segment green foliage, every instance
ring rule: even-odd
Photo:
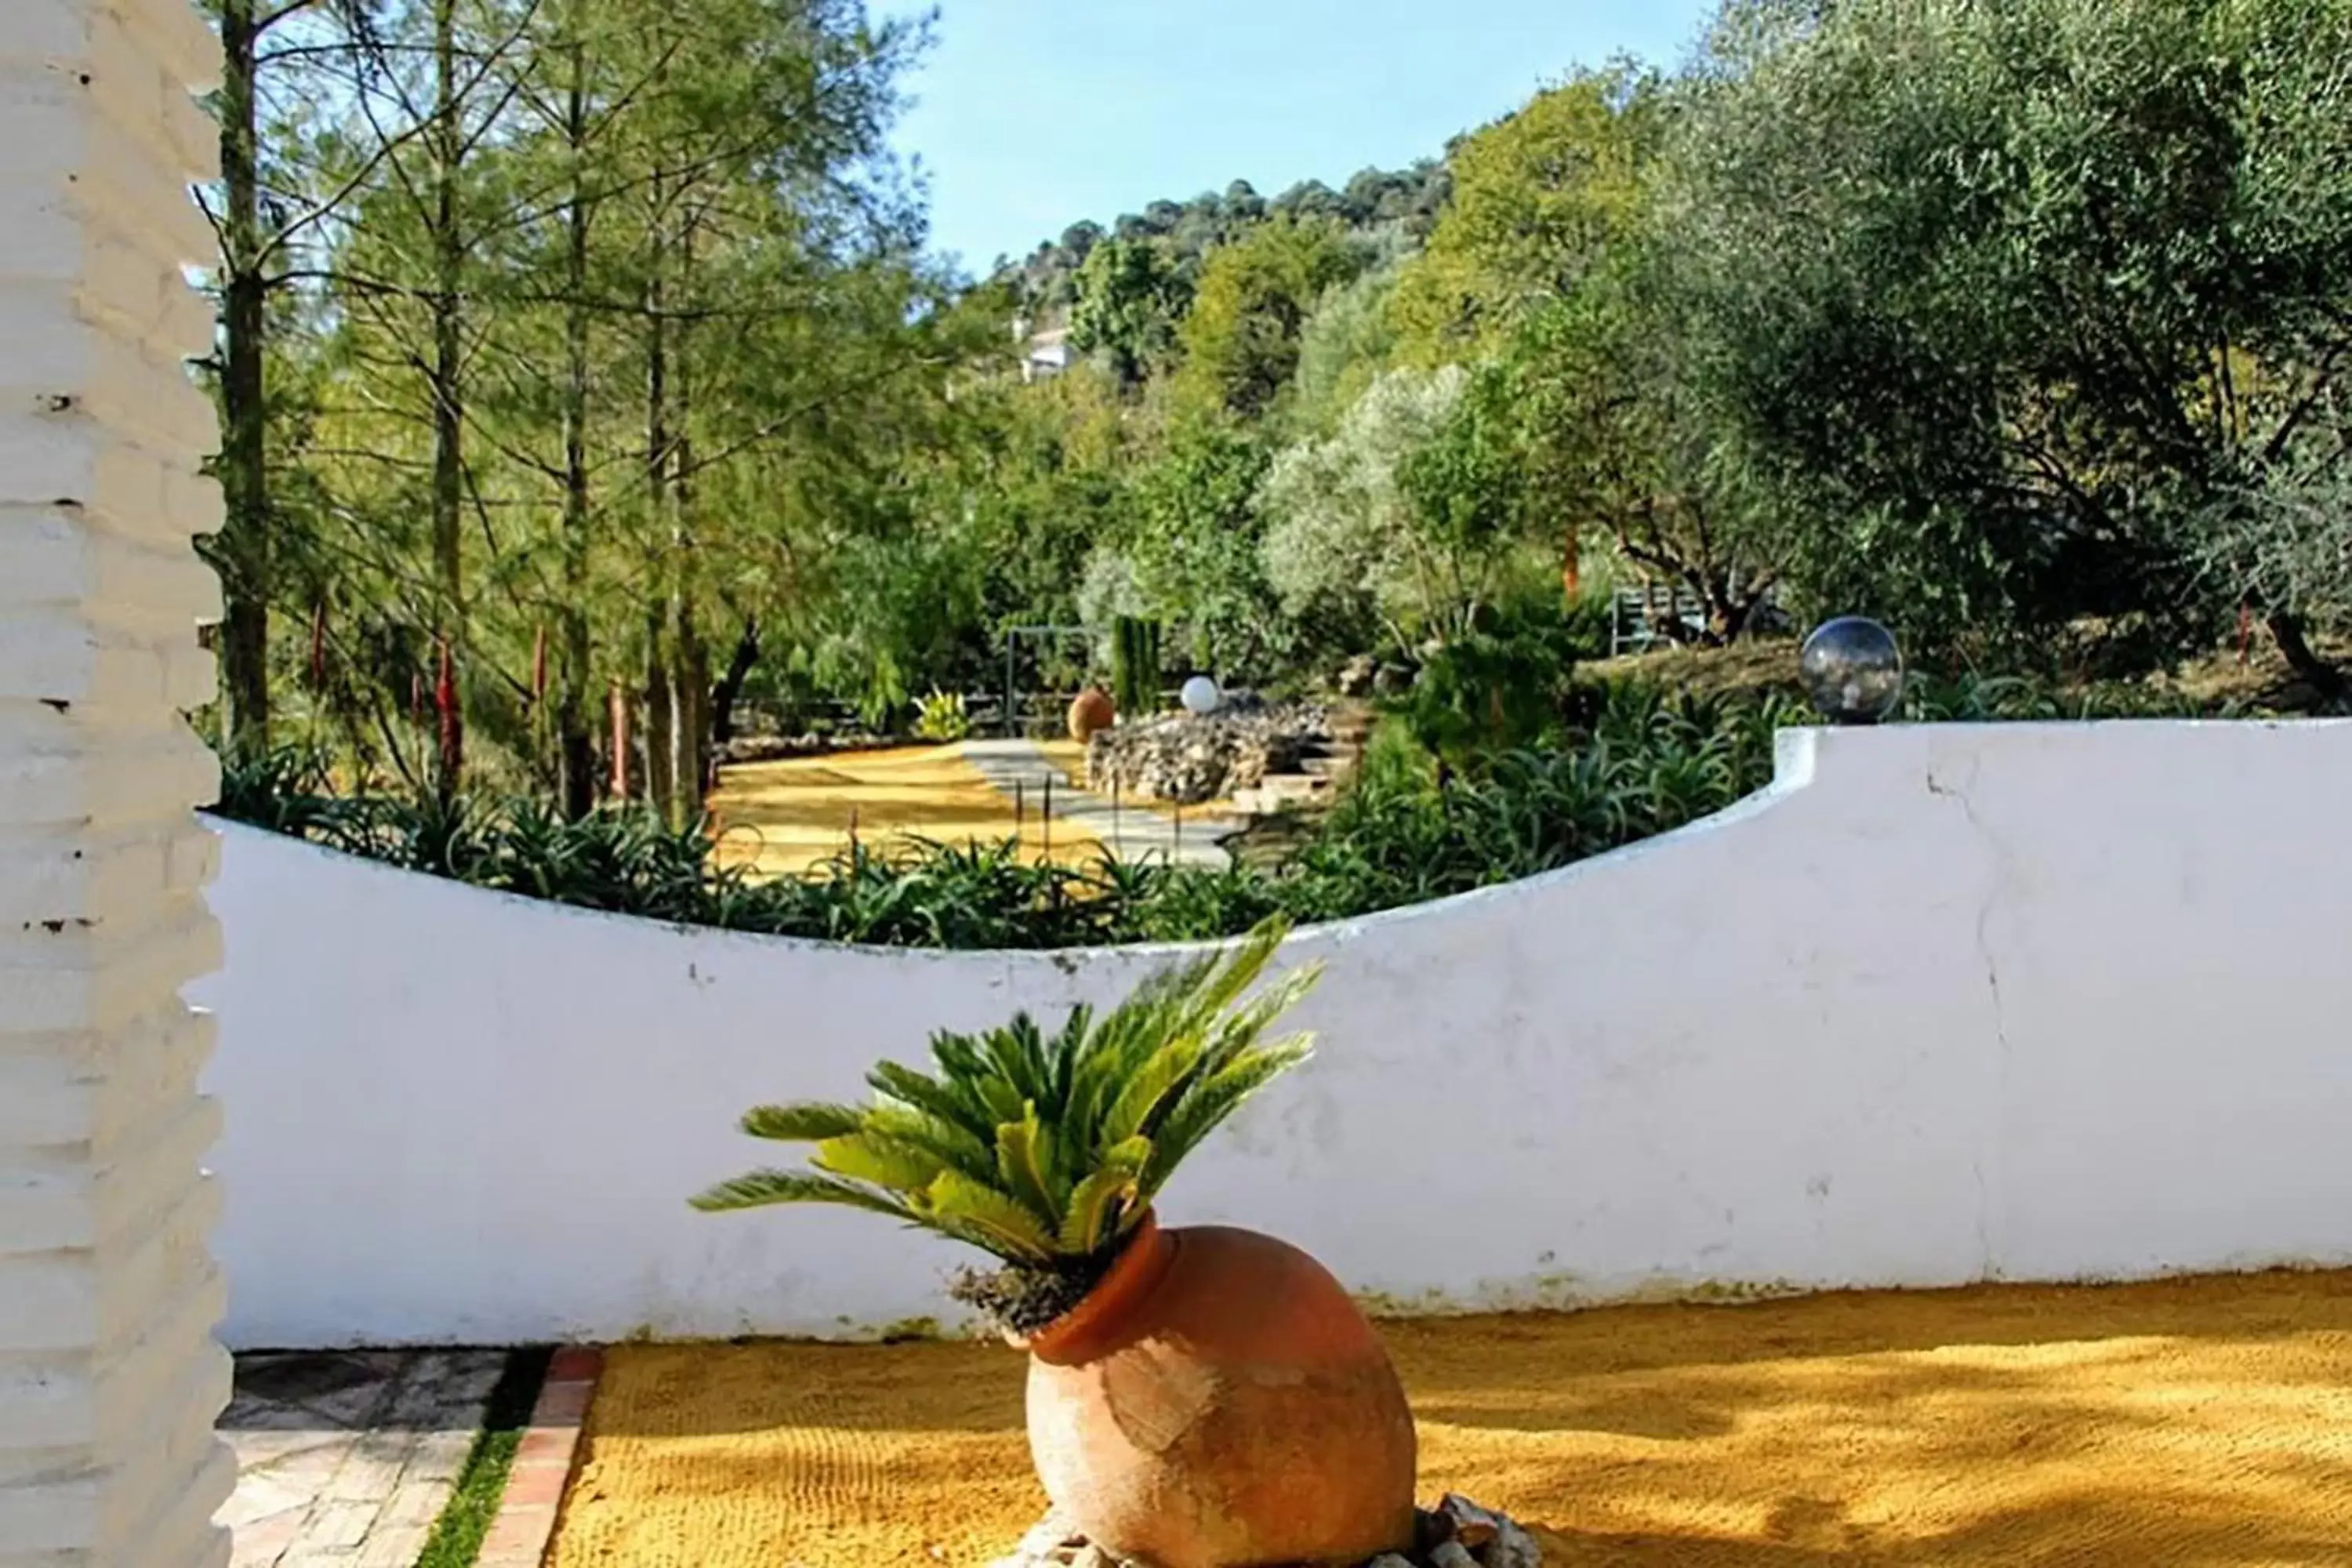
[[[2233,588],[2249,601],[2341,636],[2352,636],[2352,535],[2347,535],[2347,518],[2352,518],[2352,468],[2344,459],[2340,438],[2332,433],[2291,441],[2259,479],[2220,490],[2197,519],[2197,560],[2210,581]]]
[[[1675,162],[1678,241],[1705,283],[1706,320],[1736,432],[1789,503],[1786,563],[1811,601],[1897,616],[1916,644],[1992,625],[2042,627],[2084,613],[2174,616],[2183,638],[2200,634],[2255,574],[2194,570],[2194,536],[2270,473],[2315,421],[2335,426],[2352,339],[2352,89],[2337,65],[2352,44],[2352,8],[2338,0],[2242,3],[2226,0],[1857,0],[1801,18],[1751,15],[1719,41],[1696,88]]]
[[[1161,627],[1157,621],[1122,615],[1114,619],[1112,644],[1112,696],[1117,711],[1126,720],[1139,720],[1156,712],[1160,700],[1161,668]]]
[[[1464,638],[1542,550],[1698,593],[1713,639],[1739,635],[1776,593],[1794,614],[1879,613],[1916,648],[1999,661],[2059,627],[2101,626],[2105,656],[2160,663],[2250,607],[2323,696],[2329,687],[2302,630],[2352,632],[2352,565],[2339,522],[2351,485],[2352,0],[1738,0],[1675,76],[1623,64],[1576,73],[1422,165],[1262,196],[1244,183],[1069,231],[976,288],[921,254],[919,194],[880,156],[922,26],[873,22],[859,0],[717,0],[684,14],[640,0],[518,9],[465,1],[376,14],[301,5],[264,9],[254,156],[228,160],[249,212],[215,193],[225,237],[224,478],[226,729],[332,748],[339,775],[368,788],[428,786],[441,769],[434,693],[446,641],[469,787],[594,795],[607,693],[617,684],[647,737],[683,724],[699,748],[711,692],[778,710],[841,701],[884,723],[924,690],[992,683],[1005,626],[1160,620],[1181,661],[1273,686],[1355,654]],[[1008,323],[1067,321],[1087,361],[1037,385],[1021,384]],[[1486,650],[1464,648],[1431,687],[1486,689]],[[656,766],[681,816],[694,816],[700,770]],[[1466,757],[1462,710],[1430,736]],[[721,674],[744,628],[753,667]],[[436,29],[465,68],[441,80]]]
[[[1191,289],[1173,269],[1160,247],[1147,242],[1113,239],[1094,247],[1075,276],[1075,300],[1070,311],[1071,342],[1080,352],[1105,354],[1123,384],[1134,384],[1168,362],[1174,349],[1178,324],[1191,303]]]
[[[1574,292],[1581,279],[1639,220],[1648,202],[1648,168],[1663,128],[1663,93],[1654,75],[1622,62],[1605,70],[1580,72],[1515,112],[1460,141],[1449,151],[1453,197],[1423,252],[1406,270],[1392,305],[1402,334],[1422,363],[1438,363],[1497,343],[1535,307]]]
[[[1090,220],[1074,225],[1056,240],[1043,243],[1027,258],[1001,274],[1032,307],[1049,311],[1072,306],[1083,291],[1076,277],[1108,238],[1159,250],[1165,266],[1182,285],[1196,278],[1205,253],[1269,220],[1316,219],[1336,223],[1370,242],[1416,244],[1428,237],[1451,189],[1451,173],[1444,163],[1433,157],[1397,171],[1362,170],[1337,192],[1318,181],[1303,182],[1270,200],[1259,195],[1245,179],[1233,181],[1223,193],[1205,192],[1184,202],[1153,201],[1141,212],[1119,216],[1109,232]]]
[[[1483,368],[1470,375],[1459,397],[1426,442],[1404,454],[1395,471],[1395,483],[1417,521],[1427,549],[1454,562],[1489,562],[1524,534],[1528,511],[1524,467],[1519,458],[1515,389],[1506,377]],[[1486,599],[1484,573],[1475,578],[1456,569],[1457,595],[1478,585],[1465,595],[1475,605]]]
[[[962,694],[942,692],[936,689],[917,701],[917,717],[914,729],[917,738],[932,742],[949,743],[964,740],[971,734],[972,726]]]
[[[1307,1036],[1264,1041],[1265,1033],[1314,984],[1320,970],[1308,965],[1247,1000],[1289,927],[1276,920],[1261,925],[1228,957],[1210,956],[1153,975],[1107,1015],[1078,1006],[1050,1037],[1026,1013],[983,1035],[936,1034],[929,1073],[885,1061],[868,1074],[875,1099],[866,1107],[808,1104],[755,1109],[742,1119],[742,1131],[757,1138],[814,1144],[807,1172],[761,1171],[719,1185],[694,1200],[706,1212],[814,1201],[866,1208],[979,1247],[1023,1268],[1107,1258],[1133,1230],[1186,1156],[1256,1092],[1310,1053]]]
[[[1288,387],[1298,364],[1300,338],[1308,316],[1330,289],[1348,280],[1359,268],[1359,258],[1335,224],[1283,218],[1254,227],[1244,237],[1211,252],[1203,262],[1196,295],[1179,334],[1184,359],[1174,385],[1179,405],[1197,415],[1226,415],[1252,420],[1267,414]]]
[[[1399,342],[1391,305],[1402,269],[1399,263],[1376,268],[1323,295],[1302,330],[1291,416],[1295,427],[1306,435],[1327,435],[1396,356]]]
[[[1305,438],[1276,456],[1259,494],[1259,507],[1268,520],[1264,552],[1267,576],[1289,614],[1364,647],[1377,637],[1400,652],[1461,636],[1503,589],[1524,531],[1520,470],[1484,378],[1448,365],[1432,374],[1402,369],[1382,374],[1328,438]]]
[[[1263,523],[1254,500],[1269,457],[1255,431],[1217,421],[1187,424],[1171,432],[1161,453],[1134,476],[1127,552],[1142,611],[1184,632],[1194,665],[1229,671],[1270,670],[1286,648],[1289,636],[1259,559]]]
[[[1409,692],[1391,705],[1419,743],[1456,769],[1474,768],[1482,758],[1559,740],[1564,725],[1576,660],[1605,651],[1591,629],[1565,615],[1555,586],[1550,594],[1523,595],[1480,614],[1469,629],[1429,651]]]
[[[1671,229],[1654,227],[1628,234],[1612,255],[1592,264],[1573,295],[1528,310],[1508,335],[1482,378],[1489,463],[1528,515],[1567,520],[1567,531],[1605,538],[1618,563],[1645,579],[1692,591],[1701,599],[1712,637],[1726,640],[1748,628],[1790,546],[1774,526],[1783,520],[1725,434],[1729,418],[1707,375],[1711,344],[1690,303],[1691,288]]]
[[[702,771],[710,643],[759,620],[777,657],[824,647],[827,592],[856,575],[855,545],[899,523],[894,461],[940,412],[947,370],[981,353],[938,268],[919,256],[920,214],[884,144],[924,25],[869,17],[861,0],[717,0],[685,10],[631,0],[516,7],[462,1],[426,6],[243,5],[267,37],[248,60],[259,105],[257,166],[233,155],[210,205],[232,232],[218,387],[231,429],[268,428],[225,455],[234,709],[273,711],[278,736],[335,748],[343,772],[372,783],[438,774],[440,731],[468,738],[462,782],[558,788],[584,810],[602,705],[616,682],[656,721],[687,726],[686,745],[661,749],[655,771],[691,814]],[[446,726],[432,698],[446,644],[457,701]]]
[[[988,382],[959,392],[951,413],[876,491],[856,493],[813,544],[797,580],[798,608],[775,637],[788,663],[798,646],[814,688],[865,707],[902,706],[929,684],[966,690],[992,687],[1002,679],[1003,630],[1005,626],[1079,624],[1087,619],[1081,589],[1097,544],[1126,526],[1132,458],[1117,387],[1108,377],[1084,364],[1038,385]]]

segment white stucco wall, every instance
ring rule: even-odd
[[[1543,879],[1297,938],[1329,972],[1300,1016],[1324,1037],[1319,1056],[1203,1150],[1162,1203],[1171,1221],[1240,1221],[1311,1247],[1354,1287],[1401,1306],[1504,1306],[1713,1290],[2120,1277],[2352,1258],[2352,724],[2131,724],[1790,732],[1775,790],[1718,819]],[[233,828],[215,900],[227,931],[227,968],[201,993],[225,1022],[209,1086],[228,1107],[223,1172],[233,1341],[251,1344],[849,1332],[947,1311],[937,1286],[955,1250],[863,1215],[811,1210],[704,1217],[687,1195],[778,1152],[732,1134],[737,1113],[761,1100],[853,1097],[874,1058],[919,1058],[929,1031],[1116,997],[1152,955],[949,955],[860,952],[669,928],[508,900]]]

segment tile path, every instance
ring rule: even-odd
[[[1179,819],[1132,805],[1122,808],[1111,800],[1075,786],[1039,745],[1024,739],[979,739],[962,743],[963,757],[998,789],[1010,797],[1017,783],[1032,810],[1050,797],[1055,821],[1069,823],[1085,835],[1097,839],[1121,859],[1133,860],[1157,857],[1179,863],[1221,868],[1231,863],[1222,841],[1244,829],[1247,823],[1232,817],[1198,815]]]
[[[509,1358],[502,1350],[248,1354],[236,1359],[235,1394],[218,1426],[239,1460],[240,1482],[219,1519],[234,1531],[232,1568],[414,1568],[481,1426],[488,1399]]]

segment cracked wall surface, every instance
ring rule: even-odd
[[[225,1293],[206,1246],[219,1204],[200,1167],[219,1124],[196,1079],[215,1037],[178,993],[218,958],[218,931],[203,897],[219,847],[192,810],[215,795],[213,759],[180,715],[210,696],[214,671],[195,628],[219,610],[218,587],[191,542],[219,524],[219,499],[199,467],[216,444],[214,413],[183,362],[210,349],[213,316],[181,272],[212,255],[188,183],[210,174],[217,134],[194,97],[215,74],[215,39],[184,0],[9,0],[0,37],[0,1568],[197,1568],[226,1562],[228,1540],[212,1522],[234,1468],[212,1426],[228,1394],[229,1363],[215,1340]]]
[[[1238,1222],[1298,1241],[1385,1309],[1423,1310],[1860,1286],[2119,1277],[2282,1262],[2352,1263],[2352,724],[1927,726],[1785,733],[1775,789],[1706,824],[1528,882],[1298,936],[1290,952],[1328,964],[1298,1020],[1322,1036],[1317,1059],[1221,1133],[1165,1197],[1170,1220]],[[929,1034],[1114,998],[1159,955],[877,953],[707,932],[525,903],[232,828],[215,898],[227,930],[226,968],[202,989],[229,1021],[210,1081],[236,1109],[220,1158],[233,1194],[220,1244],[240,1283],[230,1334],[254,1343],[861,1333],[909,1319],[955,1320],[939,1288],[954,1253],[852,1213],[699,1216],[684,1197],[772,1153],[731,1131],[744,1107],[778,1099],[856,1097],[874,1058],[919,1056]]]

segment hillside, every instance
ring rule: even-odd
[[[1007,270],[1026,308],[1037,317],[1056,318],[1075,301],[1076,274],[1093,250],[1107,240],[1149,245],[1176,279],[1189,284],[1207,251],[1238,237],[1263,222],[1282,217],[1330,220],[1368,242],[1403,249],[1419,247],[1433,227],[1452,188],[1448,168],[1442,160],[1431,157],[1402,170],[1364,169],[1337,190],[1316,179],[1300,183],[1268,200],[1244,180],[1235,180],[1222,192],[1204,192],[1186,201],[1152,200],[1141,212],[1121,215],[1108,227],[1092,220],[1078,221]]]

